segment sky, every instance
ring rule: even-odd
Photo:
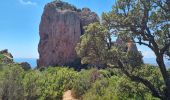
[[[4,49],[8,49],[12,54],[15,58],[37,58],[39,57],[38,53],[39,33],[39,25],[41,18],[42,13],[45,5],[46,4],[52,1],[53,0],[1,0],[0,7],[0,50]],[[76,6],[78,8],[88,7],[89,8],[100,16],[101,16],[102,12],[108,12],[111,10],[112,6],[115,2],[115,0],[63,0],[65,1]],[[154,57],[154,54],[147,48],[143,46],[138,46],[138,49],[143,52],[144,57],[149,58]]]

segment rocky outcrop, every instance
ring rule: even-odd
[[[94,12],[90,12],[92,11],[88,8],[82,8],[81,12],[79,12],[80,19],[81,25],[81,32],[83,35],[84,31],[83,27],[89,25],[90,23],[99,22],[99,18],[97,14]]]
[[[14,59],[13,58],[12,54],[8,52],[8,49],[3,49],[5,50],[1,50],[0,53],[1,54],[2,54],[10,59]]]
[[[127,49],[128,47],[127,51],[139,52],[136,45],[133,41],[129,40],[127,44]]]
[[[7,49],[0,51],[0,63],[5,64],[13,63],[13,57],[11,53],[9,53]]]
[[[4,65],[13,64],[14,65],[18,65],[23,68],[23,69],[27,71],[27,70],[31,69],[31,68],[30,64],[26,62],[16,63],[13,61],[13,57],[11,53],[8,52],[8,49],[3,49],[5,50],[0,51],[0,66],[1,64]]]
[[[38,48],[39,54],[38,67],[47,66],[54,66],[58,65],[60,66],[73,64],[77,59],[77,57],[75,49],[76,44],[80,41],[80,37],[83,33],[84,32],[83,27],[89,24],[94,22],[99,21],[98,15],[90,11],[90,9],[86,8],[84,8],[81,10],[67,3],[59,1],[55,1],[50,3],[49,3],[45,6],[40,25],[39,30],[40,40]]]
[[[26,62],[19,63],[19,65],[26,71],[30,70],[31,69],[31,65],[30,64]]]
[[[142,58],[143,58],[142,54],[138,51],[138,49],[136,45],[132,40],[133,39],[125,39],[121,37],[118,37],[115,43],[113,44],[117,44],[116,45],[121,47],[122,51],[127,52],[133,56],[128,57],[128,63],[129,61],[131,65],[134,66],[139,66],[139,65],[144,63]]]
[[[135,43],[130,39],[123,39],[122,37],[118,37],[116,40],[115,44],[119,46],[122,46],[120,47],[124,50],[122,51],[128,52],[132,52],[130,51],[135,52],[139,52]]]

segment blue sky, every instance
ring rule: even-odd
[[[4,49],[8,49],[13,55],[16,58],[38,58],[38,50],[37,50],[39,39],[39,25],[41,16],[43,11],[44,5],[53,0],[2,0],[0,4],[0,50]],[[100,16],[103,11],[107,12],[111,10],[113,3],[114,5],[115,0],[64,0],[74,5],[78,8],[88,7],[89,8]],[[153,55],[150,50],[145,47],[139,47],[145,57],[153,57]]]

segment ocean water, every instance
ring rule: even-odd
[[[158,66],[156,62],[156,58],[143,58],[145,64],[149,64],[153,65]],[[170,60],[169,62],[166,58],[164,61],[167,68],[170,68]]]
[[[37,65],[37,58],[14,58],[14,62],[20,63],[23,62],[27,62],[32,66],[30,67],[35,68]]]
[[[18,63],[23,62],[27,62],[32,66],[30,67],[35,68],[37,65],[37,61],[36,63],[37,59],[38,58],[14,58],[14,62],[20,62]],[[157,66],[156,59],[154,58],[143,58],[145,64],[149,64]],[[169,62],[166,58],[165,60],[165,63],[168,69],[169,67],[170,69],[170,60]]]

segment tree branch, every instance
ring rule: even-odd
[[[138,76],[132,75],[127,71],[124,69],[124,65],[119,59],[118,64],[120,68],[121,66],[121,71],[128,77],[133,81],[138,82],[143,84],[151,91],[152,95],[159,98],[163,98],[163,97],[160,91],[157,89],[155,87],[151,82]]]
[[[166,45],[160,50],[161,54],[164,54],[166,50],[167,51],[170,47],[170,43],[169,43]]]

